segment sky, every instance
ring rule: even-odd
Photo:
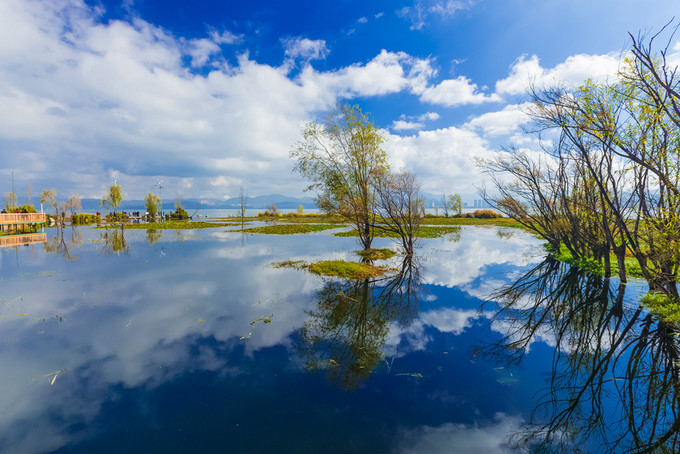
[[[657,32],[680,12],[677,0],[343,0],[267,1],[191,0],[0,0],[0,194],[12,191],[11,175],[21,204],[32,194],[34,204],[41,189],[54,188],[62,200],[77,192],[81,198],[101,198],[112,183],[121,184],[126,199],[139,199],[163,186],[163,197],[226,198],[237,196],[241,188],[250,195],[281,194],[300,197],[308,183],[292,171],[295,163],[289,155],[306,123],[323,118],[338,102],[358,105],[384,134],[392,169],[414,172],[428,194],[458,193],[471,200],[488,178],[476,165],[475,158],[490,158],[508,145],[538,151],[536,136],[524,132],[530,120],[523,112],[529,83],[578,85],[586,79],[612,80],[630,44],[629,36]],[[671,38],[670,53],[680,54],[680,39]]]

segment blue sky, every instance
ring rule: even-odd
[[[521,132],[528,119],[521,110],[529,82],[577,85],[589,77],[599,81],[613,78],[629,43],[627,34],[659,30],[680,11],[676,1],[535,0],[265,1],[236,2],[211,0],[0,0],[0,170],[3,194],[11,190],[9,175],[14,171],[16,192],[23,203],[30,183],[33,195],[53,186],[63,199],[76,192],[82,197],[101,197],[112,180],[121,184],[127,199],[141,199],[162,178],[165,196],[232,198],[242,186],[250,195],[277,193],[301,195],[306,183],[291,171],[294,164],[287,156],[305,122],[321,117],[336,103],[352,103],[371,113],[386,136],[392,167],[416,172],[426,192],[435,194],[457,192],[472,199],[485,178],[475,166],[474,157],[491,157],[507,144],[537,150],[536,139]],[[672,56],[677,61],[680,45],[676,37],[670,44]]]

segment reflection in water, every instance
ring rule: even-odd
[[[304,359],[308,370],[314,372],[325,368],[330,381],[346,389],[355,389],[383,360],[381,348],[386,342],[389,332],[389,324],[395,322],[405,327],[417,316],[418,310],[419,269],[412,256],[406,256],[396,275],[376,279],[352,280],[343,282],[329,281],[316,295],[317,305],[308,312],[309,318],[298,332],[298,343],[296,347]]]
[[[152,245],[161,239],[162,235],[162,230],[156,229],[148,229],[144,232],[146,232],[146,239],[149,244]]]
[[[625,285],[615,286],[607,279],[586,274],[552,260],[546,260],[518,279],[515,283],[500,290],[492,298],[502,306],[493,323],[508,334],[500,343],[490,346],[488,352],[506,364],[517,365],[528,350],[531,343],[541,338],[555,345],[550,383],[540,399],[531,421],[514,439],[519,445],[538,444],[572,450],[589,440],[600,440],[609,451],[629,450],[635,452],[678,452],[680,420],[677,416],[679,376],[677,327],[655,319],[638,305],[624,304]]]
[[[100,236],[103,241],[103,245],[101,249],[101,252],[106,255],[110,255],[111,253],[120,254],[121,252],[128,253],[128,243],[126,242],[124,229],[112,229],[106,228],[105,231],[100,234]]]
[[[65,227],[57,227],[55,235],[43,244],[44,250],[49,254],[60,254],[68,260],[78,260],[79,256],[72,255],[73,249],[82,247],[83,237],[82,231],[72,226],[68,235],[65,235]]]

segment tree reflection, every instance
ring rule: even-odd
[[[162,230],[156,229],[146,229],[146,239],[150,246],[151,245],[152,245],[159,241],[162,236]]]
[[[355,389],[380,364],[384,357],[381,349],[388,337],[390,322],[406,326],[416,317],[418,310],[418,292],[420,285],[419,267],[412,256],[406,256],[395,275],[374,279],[340,281],[329,281],[317,294],[316,307],[308,312],[309,318],[298,332],[296,348],[304,359],[308,370],[314,372],[325,370],[330,381],[346,389]]]
[[[507,333],[502,341],[487,348],[488,353],[508,365],[518,365],[531,343],[541,338],[555,344],[550,381],[524,430],[513,440],[520,445],[539,445],[544,448],[557,448],[571,452],[587,440],[601,440],[608,451],[619,450],[635,452],[678,452],[680,420],[677,416],[679,397],[678,328],[651,316],[638,304],[624,303],[626,285],[615,285],[607,279],[587,274],[548,258],[513,283],[497,292],[491,298],[502,306],[492,322]]]
[[[100,233],[100,237],[103,242],[103,246],[100,250],[103,254],[108,255],[112,253],[119,254],[123,252],[127,255],[129,248],[124,233],[124,228],[119,229],[112,229],[106,228],[104,232]]]
[[[82,246],[83,238],[82,231],[72,226],[69,235],[65,235],[65,227],[57,228],[54,236],[42,244],[46,253],[51,254],[60,254],[68,260],[78,260],[79,256],[72,255],[73,248],[78,248]]]

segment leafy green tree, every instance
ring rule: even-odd
[[[46,190],[48,189],[42,189],[40,196],[40,204],[46,203],[50,206],[55,210],[55,220],[59,219],[58,209],[56,195],[56,190],[54,189]]]
[[[160,208],[160,201],[158,197],[150,191],[144,198],[146,207],[146,210],[151,217],[155,217],[158,212]]]
[[[115,184],[110,186],[108,192],[102,200],[100,201],[99,206],[108,207],[113,210],[114,219],[117,215],[117,209],[122,202],[123,198],[122,190],[120,185]]]
[[[462,209],[463,207],[461,195],[456,193],[457,194],[452,194],[448,196],[448,201],[450,210],[455,214],[453,215],[458,215],[458,216],[462,214]]]
[[[296,145],[289,155],[298,161],[294,170],[313,183],[307,188],[320,191],[316,202],[321,210],[328,213],[338,213],[354,225],[357,230],[361,244],[366,249],[370,248],[374,236],[373,225],[376,197],[372,180],[379,178],[388,171],[388,160],[386,152],[381,147],[385,139],[369,118],[359,107],[345,104],[337,107],[328,116],[323,125],[316,122],[309,123],[302,129],[303,140]]]

